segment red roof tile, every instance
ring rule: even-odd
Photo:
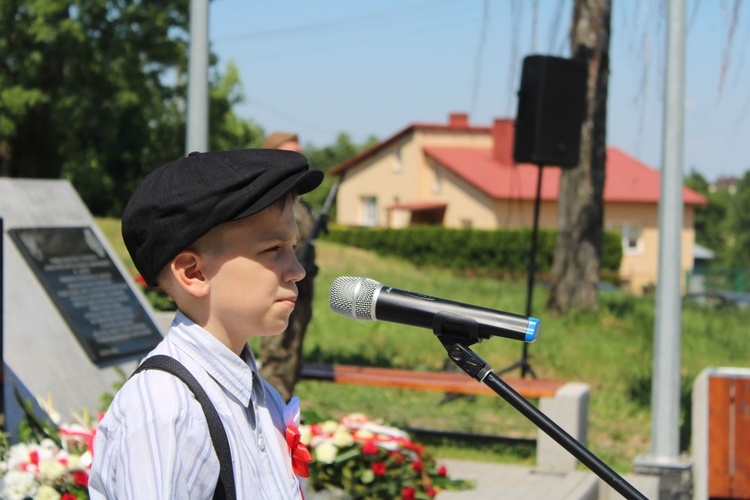
[[[423,131],[467,132],[474,133],[490,133],[492,128],[485,126],[474,126],[462,123],[446,124],[422,123],[413,123],[390,137],[370,147],[329,170],[327,175],[339,175],[348,169],[358,164],[363,160],[372,156],[398,140],[418,130]]]
[[[432,158],[490,196],[497,199],[535,199],[539,167],[529,164],[504,164],[494,159],[491,149],[471,148],[424,147],[424,151],[427,156]],[[614,147],[608,147],[604,195],[604,200],[608,202],[647,203],[657,203],[660,196],[660,173]],[[557,167],[544,167],[540,196],[542,200],[554,201],[558,198],[561,170]],[[683,188],[683,203],[690,205],[704,205],[707,201],[703,196],[689,188]]]
[[[424,150],[425,154],[463,178],[488,195],[497,199],[535,199],[538,175],[537,165],[503,163],[495,158],[512,158],[512,151],[494,151],[490,148],[453,148],[426,146]],[[660,197],[660,173],[644,164],[635,158],[614,147],[608,147],[604,195],[604,200],[610,202],[645,203],[657,203]],[[461,113],[452,113],[447,124],[423,123],[413,123],[390,137],[331,169],[328,175],[340,175],[367,158],[375,155],[388,146],[417,131],[482,133],[493,134],[494,127],[468,125],[468,115]],[[542,179],[541,200],[556,200],[558,196],[561,171],[559,167],[545,167]],[[690,205],[706,205],[706,198],[686,186],[683,190],[683,203]],[[512,148],[512,135],[500,145],[501,149]],[[499,123],[513,120],[496,120],[495,126]]]

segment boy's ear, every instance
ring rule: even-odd
[[[194,251],[190,250],[185,250],[177,255],[170,263],[170,268],[173,276],[178,286],[190,294],[196,297],[203,297],[209,292],[209,283],[203,268],[204,260],[202,256]]]

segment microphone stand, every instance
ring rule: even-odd
[[[526,316],[532,316],[532,311],[533,293],[536,270],[536,260],[540,206],[543,166],[542,164],[537,164],[538,171],[533,220],[530,255],[527,276]],[[506,367],[496,373],[500,375],[521,367],[521,378],[525,378],[527,371],[535,380],[537,376],[528,360],[528,344],[524,342],[523,346],[521,359]]]
[[[534,424],[548,435],[619,493],[627,499],[647,500],[645,496],[564,430],[502,380],[484,360],[467,347],[479,342],[477,323],[456,316],[439,313],[435,316],[433,331],[445,348],[450,359],[470,376],[489,387]]]

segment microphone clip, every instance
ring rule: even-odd
[[[451,343],[459,343],[468,346],[478,343],[482,341],[479,336],[479,325],[476,320],[469,317],[449,312],[439,312],[434,315],[432,326],[433,333],[443,341],[444,338],[449,338]]]

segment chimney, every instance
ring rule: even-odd
[[[449,128],[468,128],[469,124],[468,123],[468,113],[451,113],[449,116]]]
[[[515,132],[514,119],[495,119],[492,127],[493,149],[493,158],[501,163],[510,165],[514,163],[513,158],[514,136]]]

